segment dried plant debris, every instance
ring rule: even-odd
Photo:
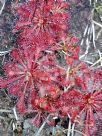
[[[102,134],[102,84],[102,0],[26,0],[0,0],[0,136],[94,136],[101,136]]]

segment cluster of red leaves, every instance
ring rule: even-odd
[[[12,30],[15,32],[19,31],[21,32],[20,35],[21,37],[19,41],[20,42],[24,43],[22,45],[28,46],[27,45],[28,44],[36,46],[41,46],[41,43],[45,50],[47,45],[48,46],[50,45],[48,44],[53,44],[53,42],[57,42],[63,35],[66,35],[67,27],[68,15],[66,10],[68,7],[67,2],[60,0],[54,1],[56,0],[32,0],[28,2],[16,7],[17,12],[19,17],[19,19],[16,23],[15,28]],[[25,41],[28,41],[28,39],[30,43],[27,42],[26,45],[25,44]],[[39,37],[41,37],[40,39],[40,43],[39,41]],[[43,44],[47,44],[46,45],[45,47]],[[38,45],[35,45],[36,44]]]
[[[64,112],[61,112],[60,117],[64,117],[66,114],[66,116],[69,114],[72,120],[72,121],[76,122],[76,126],[82,128],[83,133],[84,133],[88,136],[90,136],[96,133],[97,128],[98,124],[96,123],[102,122],[102,77],[98,76],[98,73],[93,71],[90,71],[86,73],[83,73],[80,78],[78,77],[76,78],[75,76],[75,84],[74,88],[70,90],[70,89],[62,95],[61,96],[59,100],[60,110]],[[102,76],[102,70],[101,73],[99,75],[101,74]]]
[[[85,134],[89,136],[96,132],[97,120],[102,121],[102,71],[91,71],[85,63],[79,61],[79,55],[80,49],[77,43],[77,39],[72,36],[67,36],[67,24],[69,17],[67,11],[68,5],[66,1],[60,0],[31,0],[27,2],[17,6],[16,8],[17,14],[19,18],[16,23],[13,32],[19,32],[20,36],[18,41],[19,47],[11,52],[11,61],[4,65],[5,74],[5,78],[0,78],[0,88],[7,88],[8,92],[10,96],[16,96],[18,99],[16,106],[20,113],[24,114],[26,113],[33,112],[37,114],[32,121],[35,126],[39,127],[42,122],[49,114],[53,116],[58,116],[61,118],[71,117],[69,118],[78,126],[80,125]],[[54,123],[48,122],[50,124]]]

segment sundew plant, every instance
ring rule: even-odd
[[[69,7],[68,2],[61,0],[28,0],[27,2],[19,3],[14,7],[14,14],[17,18],[14,24],[12,31],[13,34],[18,35],[17,41],[17,46],[12,49],[10,53],[10,59],[4,63],[3,70],[4,68],[4,76],[0,76],[0,89],[6,89],[10,97],[15,96],[17,100],[14,107],[16,108],[18,113],[20,113],[22,117],[27,114],[32,113],[35,115],[31,121],[32,125],[39,128],[45,121],[49,126],[55,126],[54,118],[60,118],[60,120],[64,120],[68,118],[69,120],[67,132],[67,136],[74,135],[74,129],[78,130],[85,136],[91,136],[95,135],[102,122],[102,69],[96,69],[94,70],[89,67],[87,63],[84,62],[79,59],[81,47],[78,44],[78,39],[74,36],[68,33],[69,26],[68,22],[71,18],[68,11]],[[74,126],[74,128],[70,128]],[[38,134],[34,135],[37,136]]]

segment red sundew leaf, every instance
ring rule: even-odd
[[[0,89],[3,88],[4,88],[8,85],[7,84],[5,80],[1,78],[0,81]]]
[[[26,17],[27,14],[29,16],[30,13],[28,9],[27,8],[27,4],[23,3],[24,4],[20,6],[16,6],[17,13],[20,15],[21,15],[21,13],[23,17]],[[22,16],[20,16],[20,17],[21,17]]]
[[[16,6],[16,10],[18,14],[19,18],[19,19],[16,23],[16,25],[14,29],[13,28],[13,32],[15,32],[21,29],[25,26],[29,25],[30,22],[33,14],[34,9],[35,11],[36,6],[35,2],[32,0],[32,1],[27,2],[29,3],[23,3],[22,5]],[[32,12],[29,10],[33,9]],[[20,25],[21,24],[23,25]]]
[[[66,58],[66,64],[67,64],[71,67],[73,67],[73,65],[75,61],[75,59],[73,59],[73,57],[67,55]]]
[[[28,94],[28,101],[31,101],[29,97],[34,96],[31,99],[35,99],[36,95],[39,95],[38,89],[39,91],[39,86],[47,85],[51,85],[52,81],[51,72],[45,70],[47,66],[48,68],[53,66],[53,71],[55,66],[56,69],[56,66],[54,60],[54,55],[49,56],[45,58],[44,59],[48,59],[46,60],[50,62],[48,62],[43,68],[41,64],[40,66],[40,61],[38,61],[44,58],[43,57],[45,56],[40,56],[43,54],[41,53],[40,52],[40,48],[35,48],[35,49],[32,47],[24,47],[22,50],[22,48],[17,50],[17,49],[12,52],[12,60],[8,64],[4,66],[5,70],[5,72],[6,78],[0,80],[0,88],[7,88],[10,95],[19,96],[21,95],[21,98],[18,98],[18,105],[17,107],[21,110],[18,111],[23,111],[23,109],[24,105],[20,105],[24,102],[24,97],[22,91],[25,87],[25,83],[28,82],[25,93],[26,95],[26,90]],[[49,105],[48,104],[48,108],[46,104],[45,110],[49,110],[50,111],[52,109],[49,109]],[[19,102],[19,101],[23,101],[21,102]],[[32,104],[32,102],[29,103]],[[17,59],[16,57],[17,54]],[[36,51],[36,55],[35,53]],[[14,56],[14,60],[13,58]]]
[[[0,88],[3,88],[8,87],[6,86],[14,82],[23,78],[23,76],[21,76],[17,77],[8,79],[1,79],[0,82]]]
[[[75,37],[71,37],[70,41],[72,45],[74,45],[78,43],[78,39]]]
[[[61,98],[60,102],[60,106],[59,107],[60,111],[63,111],[60,113],[63,113],[59,116],[64,117],[68,116],[68,114],[69,114],[72,120],[72,121],[76,121],[75,120],[79,113],[79,106],[81,101],[82,95],[81,97],[81,93],[76,90],[72,90],[68,92],[62,94],[60,100]]]
[[[90,136],[95,133],[96,133],[97,129],[94,116],[93,115],[92,109],[88,109],[86,113],[88,114],[86,114],[85,127],[85,131],[84,129],[85,133],[86,134],[89,136]]]
[[[56,101],[59,96],[63,93],[58,87],[50,84],[51,85],[45,86],[44,90],[45,92],[45,96],[44,94],[45,98],[47,96],[50,101],[51,98],[52,101]]]
[[[67,28],[67,26],[63,24],[62,23],[61,21],[60,26],[58,25],[60,24],[54,24],[50,25],[50,27],[54,32],[55,30],[56,35],[59,31],[59,34],[61,30],[65,31]],[[53,17],[56,18],[56,17],[57,16]]]
[[[83,71],[86,75],[86,73],[90,73],[90,71],[87,64],[83,62],[81,62],[77,67],[78,70]]]
[[[87,87],[86,88],[85,80],[84,82],[82,78],[81,80],[81,77],[76,76],[74,77],[75,83],[76,85],[82,88],[82,91],[86,91]]]
[[[65,93],[63,93],[63,97],[66,99],[71,99],[76,97],[76,98],[80,97],[80,92],[79,92],[76,90],[72,90],[70,91],[69,91]]]
[[[22,65],[18,65],[17,63],[9,63],[4,66],[5,72],[6,75],[10,78],[17,76],[15,75],[19,75],[19,76],[24,74]]]
[[[53,103],[49,104],[50,109],[49,107],[48,111],[49,113],[54,114],[58,112],[58,110],[56,108],[56,103],[51,102]]]
[[[46,69],[46,71],[50,71],[49,72],[53,70],[54,72],[54,67],[56,63],[55,61],[54,63],[54,57],[50,56],[47,55],[45,58],[44,56],[40,62],[40,66],[42,66],[42,69]],[[45,68],[45,66],[46,66],[46,67]]]
[[[16,106],[19,113],[23,114],[23,116],[26,111],[25,104],[24,105],[24,100],[23,99],[19,101]]]
[[[33,38],[31,37],[38,36],[39,32],[40,34],[40,29],[37,29],[36,26],[34,28],[30,27],[25,27],[21,34],[20,34],[22,39],[21,40],[26,37],[27,38],[30,40]],[[26,43],[25,42],[25,44],[26,44]]]
[[[85,128],[84,131],[86,135],[90,135],[90,136],[97,132],[96,123],[96,121],[98,117],[101,122],[102,120],[101,118],[102,114],[102,99],[101,95],[102,95],[100,80],[96,81],[98,82],[94,84],[95,80],[92,80],[95,78],[95,74],[93,74],[93,71],[89,71],[88,69],[84,67],[86,65],[79,65],[79,67],[77,67],[77,71],[82,69],[82,75],[79,77],[78,78],[75,74],[74,77],[77,83],[74,84],[77,86],[81,86],[78,88],[78,92],[80,92],[80,96],[78,97],[74,97],[76,96],[69,94],[71,93],[67,93],[66,98],[64,95],[64,101],[62,105],[62,109],[64,104],[65,107],[63,111],[66,109],[66,110],[64,113],[69,112],[69,114],[75,121],[79,114],[80,118],[79,120],[83,120],[80,122],[83,122],[82,127]],[[94,85],[97,84],[99,85],[99,90],[95,89],[98,87]],[[90,82],[88,81],[91,81],[92,86],[90,91]],[[66,108],[65,101],[69,108],[69,109],[67,109]],[[84,72],[83,73],[83,68],[86,71]],[[87,113],[87,116],[84,114]],[[74,113],[75,111],[76,115]],[[85,90],[84,92],[82,91]],[[72,109],[70,108],[73,107]],[[76,108],[77,106],[77,110]],[[67,115],[63,115],[65,116]],[[97,118],[96,116],[97,114]]]
[[[101,100],[99,101],[102,101],[102,94],[99,95],[94,98],[95,101]]]
[[[35,55],[31,52],[34,51],[32,47],[32,50],[30,50],[30,48],[25,47],[23,51],[23,57],[24,57],[26,61],[26,65],[27,69],[31,69],[32,63],[34,56]],[[29,49],[29,53],[28,51]],[[31,53],[33,54],[30,54]]]
[[[19,51],[16,49],[14,49],[13,51],[12,49],[11,56],[13,59],[13,60],[17,60],[16,61],[24,66],[24,63],[22,59],[23,59],[22,56],[21,52],[17,52]]]
[[[24,114],[26,110],[24,98],[24,96],[22,95],[16,105],[16,106],[18,110],[21,114]]]
[[[52,84],[50,83],[48,84],[46,84],[42,85],[38,84],[39,91],[39,95],[40,97],[44,97],[50,93],[50,89],[52,86]]]
[[[24,113],[26,109],[25,104],[25,99],[24,101],[25,97],[25,96],[28,84],[28,81],[27,81],[24,86],[24,89],[19,100],[16,105],[17,108],[19,112],[24,114]]]
[[[46,73],[43,71],[37,71],[33,73],[34,77],[37,79],[38,79],[39,84],[40,83],[44,83],[45,82],[49,83],[51,80],[47,73]],[[39,80],[40,79],[40,82]]]
[[[68,9],[68,3],[66,1],[60,0],[57,2],[59,3],[60,1],[60,5],[62,9],[65,8],[63,9]]]
[[[96,124],[96,114],[97,116],[101,122],[102,120],[101,118],[102,114],[102,109],[101,111],[102,107],[102,101],[101,103],[102,97],[100,97],[101,95],[101,91],[97,91],[93,92],[92,90],[92,92],[88,92],[88,90],[86,90],[86,94],[82,94],[82,98],[79,106],[79,112],[80,118],[82,118],[84,124],[84,122],[86,122],[85,125],[85,130],[83,127],[85,134],[92,136],[90,135],[94,135],[92,134],[96,133],[97,129]],[[84,118],[82,117],[84,113],[86,110],[87,116],[84,115]],[[92,73],[91,75],[93,76]]]
[[[64,52],[66,63],[67,64],[71,67],[73,67],[74,63],[79,59],[79,55],[80,49],[78,46],[76,41],[74,41],[74,38],[77,39],[74,37],[70,37],[66,36],[68,37],[64,36],[66,37],[62,37],[60,42],[58,43],[61,48],[60,49]]]
[[[50,109],[49,105],[46,100],[45,98],[40,98],[38,105],[40,108],[46,110],[44,111],[48,111]]]
[[[37,36],[39,37],[39,34],[43,32],[48,34],[49,36],[54,38],[55,39],[59,36],[61,36],[58,34],[66,33],[67,25],[67,21],[68,17],[66,11],[65,11],[67,6],[67,2],[63,2],[63,1],[59,3],[54,1],[53,1],[51,6],[50,1],[44,2],[46,1],[42,1],[41,4],[39,1],[37,2],[28,1],[26,4],[24,3],[17,8],[17,10],[19,17],[18,21],[16,23],[15,27],[13,31],[23,30],[21,32],[21,39],[26,38],[24,37],[29,38],[30,41],[33,40],[32,37]],[[51,40],[47,40],[48,44],[51,43]],[[43,36],[42,39],[44,38]],[[54,10],[53,8],[54,6]],[[29,44],[29,41],[28,42]]]
[[[79,59],[79,57],[80,49],[77,45],[73,51],[73,57],[77,59]]]
[[[95,76],[96,78],[94,79],[101,79],[102,81],[102,70],[100,69],[95,71]]]
[[[98,91],[97,90],[94,90],[93,96],[96,96],[97,97],[97,96],[102,94],[102,88],[100,87],[100,90]],[[96,89],[94,88],[94,89]],[[101,85],[100,85],[101,86]]]
[[[90,125],[89,126],[90,134],[96,133],[97,129],[95,119],[92,109],[90,109],[90,122],[89,120]]]
[[[45,97],[41,98],[38,98],[34,100],[33,98],[33,105],[32,105],[35,110],[37,108],[39,110],[45,111],[49,113],[54,113],[56,110],[54,106],[54,105],[53,101],[50,101],[50,99],[48,99]]]
[[[94,99],[95,103],[101,105],[102,105],[102,99],[101,101],[102,98],[102,97],[98,99]],[[101,108],[100,107],[100,109],[101,109]]]
[[[69,115],[71,120],[72,120],[73,123],[78,115],[78,110],[73,108],[72,104],[71,106],[67,105],[62,107],[61,106],[61,111],[63,112],[59,113],[59,115],[62,119],[63,118],[67,117]]]
[[[50,92],[49,96],[50,94],[51,98],[55,99],[59,97],[58,96],[60,95],[60,90],[56,89],[58,88],[53,89],[53,88],[49,90],[49,94]]]
[[[30,91],[28,103],[32,105],[36,104],[34,103],[34,99],[36,99],[36,95],[37,95],[36,91],[34,87],[33,81],[32,80],[32,85],[30,87],[31,91]]]
[[[32,24],[32,23],[28,21],[26,22],[19,22],[17,23],[16,21],[17,24],[15,28],[14,30],[13,28],[13,33],[15,33],[19,30],[23,28],[24,26],[28,26]]]
[[[52,38],[54,37],[48,34],[50,33],[45,32],[41,32],[41,34],[40,32],[38,36],[32,36],[32,38],[29,38],[32,40],[28,40],[30,39],[28,38],[27,44],[32,46],[36,48],[36,47],[39,48],[40,46],[41,50],[42,51],[46,50],[51,51],[58,50],[58,45],[57,47],[56,42],[54,38]],[[21,43],[21,45],[25,46],[25,42],[26,42],[25,39],[23,39],[24,43]]]
[[[36,109],[36,102],[38,100],[37,98],[34,98],[35,97],[35,94],[32,93],[32,95],[29,101],[30,101],[31,106],[33,109]],[[33,96],[34,96],[34,97]]]
[[[24,81],[25,82],[23,78],[19,81],[21,82],[17,81],[13,82],[9,85],[7,86],[8,94],[11,96],[15,96],[20,97],[20,95],[22,91],[24,85]]]
[[[51,11],[53,11],[51,12],[55,14],[58,13],[64,13],[62,14],[66,13],[66,9],[68,9],[68,3],[64,1],[60,0],[55,1],[53,0],[49,0],[47,4],[47,7],[46,8],[50,10]]]
[[[100,109],[101,111],[102,106],[100,106],[100,103],[97,103],[97,100],[92,106],[94,109],[99,111]]]
[[[9,95],[14,96],[18,96],[21,89],[21,86],[20,86],[16,84],[17,85],[13,85],[8,88]]]

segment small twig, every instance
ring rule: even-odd
[[[93,19],[93,23],[100,27],[102,27],[102,24],[99,23],[94,20]]]
[[[68,54],[66,52],[62,50],[62,54],[63,52],[66,56]]]
[[[69,122],[68,127],[67,136],[70,136],[71,128],[71,120],[69,115],[68,114]]]
[[[97,41],[102,32],[102,29],[100,29],[96,37],[96,39]]]
[[[92,25],[93,37],[93,42],[94,48],[96,48],[95,39],[95,27],[93,22],[92,21]]]
[[[98,49],[99,59],[93,63],[90,67],[91,68],[100,62],[102,68],[102,55],[100,51],[100,49],[99,51]]]
[[[102,67],[102,56],[100,50],[98,50],[99,55],[100,59],[100,63]]]
[[[72,136],[74,136],[74,135],[75,123],[73,123],[72,127],[72,131],[71,132]]]
[[[83,37],[85,37],[86,36],[89,25],[87,23],[87,25],[84,31]]]
[[[85,60],[83,61],[85,62],[92,65],[93,63],[91,61]]]
[[[68,66],[66,73],[66,80],[68,80],[69,76],[70,67]]]
[[[19,120],[17,115],[16,108],[15,106],[13,109],[14,115],[17,121],[18,120]]]
[[[87,37],[86,41],[86,45],[87,45],[85,53],[79,57],[80,60],[87,55],[90,47],[89,42]]]
[[[2,6],[0,10],[0,15],[1,15],[3,10],[5,6],[5,0],[0,0],[2,4]]]
[[[50,116],[49,114],[48,116],[45,121],[44,121],[42,125],[39,129],[38,132],[34,135],[36,136],[40,136],[40,134],[46,123]]]
[[[93,1],[89,0],[90,4],[91,6],[92,4],[92,2]]]
[[[85,36],[86,36],[88,29],[89,26],[87,25],[84,31],[83,37],[81,41],[80,45],[83,45]]]
[[[11,126],[13,122],[13,118],[8,125],[8,128],[7,126],[8,132],[11,128]]]
[[[6,55],[7,54],[11,52],[11,50],[7,50],[9,51],[0,51],[0,56]]]
[[[91,67],[95,66],[97,64],[102,60],[98,59],[95,63],[92,63],[94,64],[89,67]]]

